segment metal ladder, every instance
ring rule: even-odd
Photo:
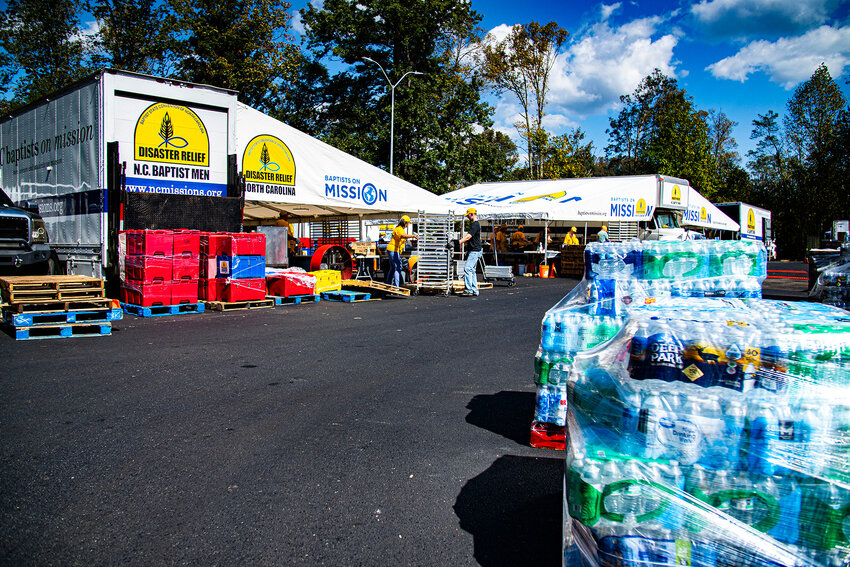
[[[452,262],[452,252],[447,247],[452,235],[456,216],[451,212],[447,215],[430,215],[419,210],[417,219],[418,229],[418,260],[416,264],[416,282],[419,288],[433,289],[442,291],[446,296],[450,293],[453,279]]]

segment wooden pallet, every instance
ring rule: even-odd
[[[227,302],[211,301],[203,302],[206,307],[212,310],[217,311],[244,310],[249,309],[257,309],[274,307],[275,303],[274,300],[265,299],[265,300],[244,301],[236,302]]]
[[[62,325],[44,326],[18,327],[7,325],[3,326],[4,330],[16,340],[25,340],[100,336],[111,335],[111,323],[101,323],[99,324]]]
[[[91,298],[104,298],[104,281],[98,278],[83,276],[10,276],[0,278],[0,290],[3,300],[11,304],[39,302],[48,300],[69,301]]]
[[[369,293],[341,290],[337,291],[322,292],[321,296],[323,300],[349,302],[367,301],[371,299],[371,295]]]
[[[105,309],[87,311],[76,311],[21,313],[9,313],[3,318],[6,322],[15,327],[52,326],[70,324],[85,324],[89,325],[107,323],[121,318],[121,310]],[[117,315],[112,312],[117,310]]]
[[[410,296],[410,290],[402,287],[398,287],[373,280],[346,280],[342,281],[342,287],[368,288],[369,289],[388,293],[393,295],[406,296]]]
[[[87,310],[112,308],[113,300],[106,298],[92,298],[90,299],[64,300],[46,300],[17,303],[7,305],[6,311],[16,313],[53,312],[57,312]]]
[[[454,280],[452,284],[452,290],[457,293],[465,290],[465,284],[464,280]],[[478,286],[480,290],[487,289],[492,289],[494,284],[492,282],[488,282],[478,281]]]
[[[152,306],[146,307],[130,304],[123,304],[123,308],[124,312],[141,317],[150,317],[187,314],[202,313],[205,311],[205,305],[199,302],[197,303],[189,303],[185,304]]]
[[[315,294],[317,295],[297,295],[285,297],[281,296],[267,296],[267,299],[274,301],[275,306],[282,305],[295,305],[303,303],[312,303],[321,301],[321,295]]]

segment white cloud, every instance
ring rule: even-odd
[[[551,111],[582,117],[592,114],[602,113],[617,106],[621,95],[633,92],[639,83],[656,68],[668,76],[675,77],[676,73],[673,51],[679,39],[671,33],[658,36],[657,31],[665,21],[661,18],[653,17],[632,21],[618,28],[612,28],[605,21],[594,25],[573,41],[568,50],[558,58],[553,74],[550,100],[554,107]]]
[[[550,89],[543,126],[555,135],[578,126],[587,116],[603,114],[619,105],[619,96],[633,92],[641,80],[658,68],[667,76],[676,77],[677,71],[673,51],[678,42],[677,36],[669,32],[667,18],[650,17],[631,21],[619,27],[613,27],[604,19],[573,36],[566,52],[558,57],[550,79]],[[514,123],[521,118],[519,105],[512,95],[505,94],[495,103],[494,128],[509,135],[520,145]],[[497,38],[510,31],[510,26],[502,25],[490,31]],[[664,34],[658,31],[664,27]]]
[[[825,63],[834,78],[842,75],[845,67],[850,65],[850,26],[836,28],[824,25],[801,36],[790,38],[781,38],[774,42],[762,40],[752,42],[732,56],[716,62],[706,68],[716,77],[744,82],[751,74],[761,71],[768,75],[771,81],[789,90],[802,81],[807,80],[821,63]]]
[[[691,12],[698,23],[702,25],[709,36],[720,37],[746,37],[754,34],[763,37],[768,34],[774,37],[798,33],[827,22],[832,11],[839,6],[842,0],[704,0],[691,6]]]
[[[607,21],[612,14],[620,8],[621,3],[616,3],[611,5],[606,5],[604,3],[601,7],[601,21]]]
[[[291,20],[291,26],[294,31],[303,36],[306,32],[306,29],[304,25],[300,10],[296,10],[298,11],[294,11],[293,16]],[[310,4],[314,9],[321,10],[323,7],[324,0],[311,0]]]

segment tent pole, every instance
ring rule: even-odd
[[[584,225],[584,238],[585,246],[586,246],[588,242],[587,237],[587,222],[585,222]]]

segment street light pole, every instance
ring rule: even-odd
[[[394,139],[394,93],[395,89],[404,79],[408,75],[425,75],[425,73],[414,71],[407,71],[394,85],[383,67],[376,61],[368,57],[364,57],[363,59],[376,65],[380,69],[391,88],[391,127],[390,150],[390,163],[389,170],[390,174],[393,174],[393,161]]]

